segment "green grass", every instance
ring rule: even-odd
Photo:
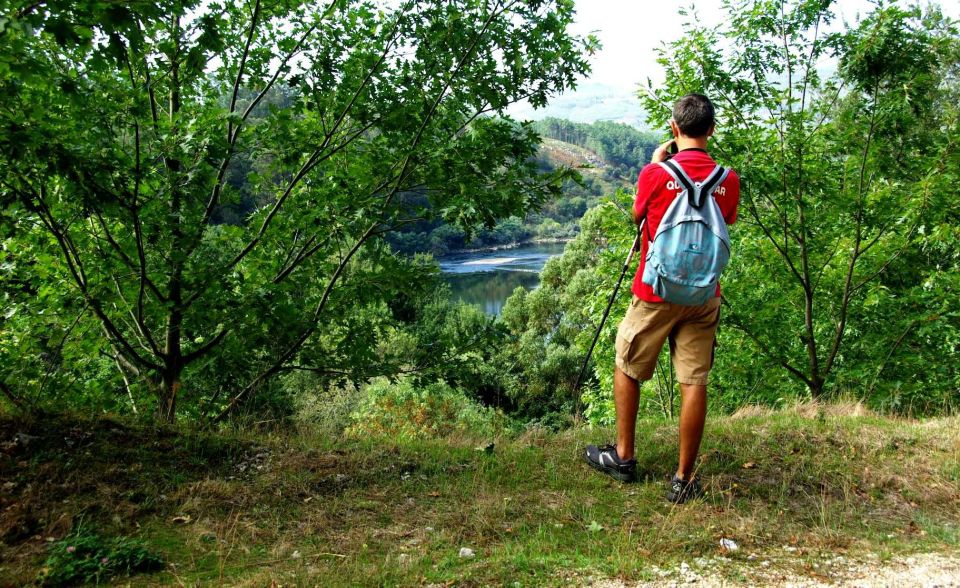
[[[587,577],[655,580],[657,570],[710,557],[714,571],[733,581],[752,582],[751,554],[798,574],[814,574],[811,564],[839,552],[853,558],[871,553],[884,557],[921,551],[955,551],[958,547],[960,420],[905,421],[872,416],[807,417],[796,411],[709,421],[699,471],[708,488],[707,498],[680,507],[663,500],[664,478],[675,468],[676,424],[656,419],[639,423],[638,463],[647,480],[630,486],[617,483],[590,470],[580,459],[583,444],[612,438],[612,431],[580,429],[559,434],[536,431],[497,440],[492,455],[475,449],[489,439],[326,439],[304,431],[286,434],[163,432],[131,426],[120,429],[88,422],[35,423],[29,431],[42,437],[33,448],[0,461],[0,484],[11,483],[18,520],[8,508],[0,520],[0,584],[31,581],[45,557],[46,537],[69,532],[63,520],[97,525],[101,534],[134,537],[165,556],[167,571],[122,580],[136,584],[173,584],[290,585],[421,584],[455,582],[459,585],[557,585],[582,583]],[[79,429],[92,432],[65,451],[63,433]],[[742,549],[725,555],[718,550],[720,537],[732,537]],[[4,441],[19,430],[8,420],[0,428]],[[476,558],[459,558],[461,546],[475,550]],[[18,525],[34,528],[18,533],[10,532]]]

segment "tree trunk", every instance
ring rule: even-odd
[[[175,422],[176,414],[176,403],[178,394],[181,387],[180,375],[178,371],[176,374],[170,373],[164,375],[159,392],[159,398],[157,416],[158,421],[171,424]]]
[[[158,419],[164,422],[171,423],[175,421],[177,397],[181,387],[181,376],[186,363],[181,345],[182,313],[175,308],[170,311],[167,320],[167,328],[164,355],[164,364],[161,378],[159,394]],[[179,302],[180,296],[180,288],[179,275],[172,282],[171,299]]]
[[[169,423],[175,422],[177,397],[181,387],[181,377],[185,364],[181,342],[183,319],[183,271],[185,260],[178,256],[183,249],[184,234],[181,219],[182,208],[181,189],[178,184],[182,170],[180,159],[172,157],[165,160],[170,184],[170,230],[172,238],[170,250],[171,268],[168,283],[168,298],[171,305],[167,319],[163,369],[158,410],[158,420]],[[173,23],[173,31],[174,47],[170,55],[171,65],[171,84],[169,102],[169,115],[172,125],[171,134],[175,136],[179,135],[179,123],[178,116],[181,105],[179,67],[181,30],[179,16],[175,16]]]
[[[813,399],[818,401],[822,399],[825,392],[825,379],[815,375],[814,376],[809,383],[809,386]]]
[[[177,397],[181,387],[181,377],[184,365],[181,343],[182,314],[174,308],[168,316],[164,361],[164,367],[161,378],[159,394],[158,421],[172,423],[176,420],[176,407]],[[179,294],[179,282],[174,281],[173,293]]]

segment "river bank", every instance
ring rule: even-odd
[[[472,251],[448,255],[437,259],[445,281],[450,287],[451,299],[478,306],[487,314],[494,316],[499,315],[507,299],[519,287],[530,290],[539,285],[539,274],[548,260],[562,254],[566,243],[553,241],[509,247],[490,248],[480,251]]]
[[[528,246],[537,245],[565,244],[574,240],[574,237],[563,237],[559,238],[536,238],[500,245],[453,250],[440,257],[443,258],[466,255],[492,252],[516,249]]]

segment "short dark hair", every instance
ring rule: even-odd
[[[693,138],[705,137],[715,122],[715,110],[713,104],[705,95],[693,93],[684,96],[677,101],[673,108],[673,118],[683,135]]]

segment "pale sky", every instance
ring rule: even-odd
[[[591,108],[578,108],[582,104],[593,104],[601,100],[611,101],[617,105],[614,110],[628,110],[635,104],[638,115],[642,117],[636,93],[649,77],[656,83],[663,75],[654,50],[662,44],[680,38],[683,31],[683,23],[691,17],[679,15],[679,10],[685,6],[691,15],[693,5],[702,22],[719,22],[723,15],[721,0],[699,0],[693,3],[689,0],[674,3],[645,0],[576,0],[577,17],[572,32],[583,36],[593,32],[600,40],[604,48],[591,58],[592,73],[588,80],[582,81],[577,90],[554,99],[556,106],[563,108],[565,114],[580,112],[584,121],[591,119]],[[868,0],[839,0],[832,6],[837,18],[833,26],[837,29],[842,28],[844,21],[853,25],[858,19],[858,15],[869,13],[872,3]],[[546,112],[533,110],[524,104],[511,109],[512,115],[524,118],[541,118],[546,115],[551,115],[549,106]],[[944,0],[940,3],[945,14],[955,19],[960,18],[960,0]]]

